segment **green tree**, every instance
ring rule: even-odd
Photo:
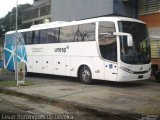
[[[0,39],[1,39],[3,38],[5,33],[12,30],[15,30],[16,16],[16,7],[15,7],[9,12],[8,13],[5,17],[4,17],[0,19]],[[18,5],[18,29],[22,29],[30,27],[30,24],[22,24],[22,16],[23,10],[27,9],[28,8],[32,6],[29,4],[21,4],[23,5]]]

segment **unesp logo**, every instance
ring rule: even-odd
[[[54,52],[56,52],[66,53],[67,49],[69,49],[69,45],[65,46],[67,47],[61,48],[56,48],[55,47]]]

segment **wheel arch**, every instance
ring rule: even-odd
[[[79,77],[80,70],[83,68],[81,67],[88,66],[91,72],[91,76],[93,79],[93,70],[91,65],[89,64],[87,64],[83,63],[85,64],[81,64],[78,66],[77,73],[77,77]]]

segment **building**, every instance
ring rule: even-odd
[[[138,7],[138,18],[143,21],[147,23],[149,30],[149,32],[151,40],[151,47],[152,63],[153,71],[155,71],[159,68],[160,70],[160,0],[139,0]]]
[[[102,16],[114,15],[131,17],[136,18],[137,16],[136,9],[136,0],[34,0],[33,7],[30,8],[25,10],[23,13],[23,19],[22,23],[27,23],[38,24],[46,22],[55,21],[70,21],[84,19]]]
[[[136,11],[136,0],[52,0],[51,3],[52,7],[51,8],[52,17],[52,21],[66,21],[79,20],[84,19],[97,17],[102,16],[115,15],[122,16],[133,17],[135,18],[137,14]]]
[[[33,5],[32,7],[25,10],[24,11],[22,17],[22,23],[27,23],[36,24],[40,24],[46,22],[50,22],[51,20],[51,0],[34,0]]]

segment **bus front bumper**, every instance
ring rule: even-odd
[[[117,76],[117,80],[115,81],[119,82],[117,81],[122,82],[133,81],[144,80],[149,79],[151,74],[151,71],[146,72],[148,73],[140,74],[135,74],[126,72],[121,70],[120,74]]]

